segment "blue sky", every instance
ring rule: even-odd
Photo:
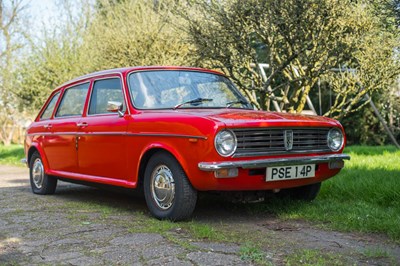
[[[33,25],[31,26],[36,27],[42,27],[43,23],[46,25],[50,25],[50,23],[52,19],[56,19],[56,15],[55,12],[57,11],[56,6],[56,0],[29,0],[25,2],[28,8],[28,11],[30,15]]]

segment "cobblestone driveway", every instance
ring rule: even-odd
[[[378,239],[374,236],[349,234],[318,229],[309,224],[299,221],[281,221],[275,217],[262,217],[216,204],[211,209],[209,205],[200,203],[195,212],[194,222],[221,228],[226,232],[235,232],[242,236],[242,241],[210,241],[208,237],[201,238],[194,236],[177,225],[167,222],[161,222],[149,217],[144,200],[124,193],[103,190],[60,182],[55,195],[47,196],[39,196],[31,193],[28,178],[28,168],[0,166],[0,265],[180,265],[245,265],[263,263],[280,265],[285,264],[293,252],[306,249],[316,250],[322,254],[327,254],[340,264],[397,264],[400,260],[400,248],[394,244],[388,244],[387,239]],[[250,235],[255,239],[263,239],[262,253],[247,253],[247,258],[241,249]],[[383,258],[367,257],[365,251],[383,249],[388,255]]]
[[[102,217],[101,210],[95,210],[91,213],[75,213],[69,209],[81,203],[74,201],[74,195],[79,200],[88,201],[108,201],[113,197],[118,196],[117,201],[122,200],[127,204],[131,197],[126,195],[122,196],[92,188],[59,182],[56,195],[52,196],[38,196],[31,193],[28,181],[28,169],[4,166],[0,166],[0,264],[21,264],[40,265],[44,264],[83,265],[117,264],[130,265],[245,265],[238,255],[239,246],[234,244],[225,244],[205,242],[192,242],[193,247],[186,248],[173,243],[158,233],[131,233],[123,222],[135,221],[135,212],[116,215],[111,214],[106,218]],[[133,199],[140,202],[135,206],[130,206],[139,212],[138,216],[143,216],[145,205],[141,199]],[[114,219],[119,223],[109,222]],[[92,219],[97,215],[99,219]]]

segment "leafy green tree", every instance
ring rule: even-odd
[[[18,73],[18,77],[20,85],[17,91],[18,96],[20,100],[20,107],[36,111],[41,107],[51,91],[63,83],[75,77],[86,73],[85,65],[79,50],[80,45],[78,39],[73,39],[78,36],[63,35],[62,37],[46,37],[43,41],[43,46],[35,48],[34,52],[22,63]]]
[[[63,83],[75,77],[86,73],[89,67],[84,56],[85,52],[82,49],[82,39],[90,22],[90,15],[91,11],[87,1],[82,0],[79,6],[74,9],[67,0],[60,3],[61,10],[59,15],[60,21],[51,25],[52,29],[44,29],[40,38],[31,46],[30,54],[22,62],[18,70],[18,74],[16,78],[19,84],[18,88],[16,92],[19,98],[20,109],[33,110],[35,114],[47,98],[50,92]],[[76,10],[79,10],[78,14],[76,14]]]
[[[20,54],[26,43],[27,35],[24,27],[23,14],[25,8],[21,0],[10,1],[7,6],[0,0],[0,109],[2,110],[0,114],[0,142],[6,145],[11,144],[13,134],[20,119],[21,118],[17,108],[18,99],[14,93],[17,87],[14,77],[15,71],[20,58]]]
[[[90,59],[93,70],[129,66],[152,65],[185,65],[190,64],[190,46],[184,42],[182,35],[173,25],[179,23],[178,19],[171,14],[170,10],[172,6],[168,4],[172,1],[159,1],[157,6],[151,1],[137,0],[139,1],[101,1],[101,12],[97,13],[86,34],[84,40],[84,49]]]
[[[184,42],[176,28],[171,25],[179,22],[170,12],[168,1],[159,1],[158,5],[144,0],[130,1],[112,1],[100,0],[101,7],[91,11],[86,2],[82,2],[78,17],[74,14],[68,5],[68,1],[64,2],[63,12],[70,10],[61,25],[55,25],[54,31],[47,31],[40,43],[32,48],[31,56],[25,61],[19,73],[20,86],[18,92],[22,105],[30,109],[39,109],[51,91],[63,83],[75,77],[95,71],[112,68],[143,65],[188,65],[191,61],[190,45]]]
[[[383,87],[399,73],[394,53],[398,43],[398,32],[388,31],[380,23],[379,19],[373,16],[371,5],[364,1],[338,0],[313,0],[309,1],[291,0],[284,1],[272,0],[226,0],[212,1],[188,0],[179,11],[180,15],[185,18],[189,26],[190,41],[195,45],[198,56],[198,63],[204,66],[220,69],[230,76],[254,103],[260,108],[270,110],[270,99],[280,102],[284,110],[291,112],[301,112],[305,105],[307,96],[314,90],[319,78],[334,79],[336,75],[331,69],[344,67],[357,69],[357,79],[363,83],[364,90],[357,89],[357,86],[342,88],[334,87],[336,97],[331,110],[324,115],[339,117],[352,111],[368,91]],[[263,80],[258,70],[253,66],[260,63],[268,63],[267,79]],[[193,12],[187,13],[188,5]],[[375,67],[380,67],[377,72]]]

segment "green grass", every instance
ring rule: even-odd
[[[391,258],[390,254],[384,249],[382,248],[370,248],[363,251],[363,255],[367,257],[368,258]]]
[[[267,254],[258,246],[253,243],[249,242],[248,242],[241,246],[240,251],[239,250],[241,260],[255,263],[259,265],[273,265],[272,263],[267,260]]]
[[[23,165],[20,161],[24,156],[24,150],[22,145],[15,145],[5,146],[0,144],[0,164],[10,165],[23,166]]]
[[[147,219],[149,218],[144,216],[138,220],[136,225],[128,230],[131,232],[141,232],[158,233],[164,235],[172,231],[180,231],[187,234],[191,235],[194,239],[204,239],[212,241],[223,241],[232,240],[229,236],[218,230],[214,227],[210,225],[194,221],[186,222],[173,222],[166,220],[161,221],[156,219]]]
[[[337,254],[333,254],[317,250],[303,249],[305,250],[300,250],[288,256],[287,257],[285,263],[287,266],[296,265],[312,265],[316,266],[335,265],[347,265],[342,260],[341,256]]]
[[[353,146],[345,149],[345,153],[351,154],[351,160],[345,163],[345,167],[340,174],[324,182],[320,194],[313,203],[293,202],[286,202],[274,200],[267,205],[252,207],[262,211],[272,212],[285,219],[303,219],[320,222],[325,226],[345,231],[356,231],[368,233],[383,233],[400,243],[400,151],[391,146],[371,147]]]

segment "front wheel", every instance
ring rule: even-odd
[[[33,193],[42,195],[49,194],[54,194],[57,184],[57,180],[55,177],[49,176],[46,174],[40,154],[36,150],[33,154],[30,160],[29,166],[30,170],[30,182]]]
[[[158,152],[151,157],[146,167],[144,179],[144,192],[147,205],[152,215],[159,219],[167,219],[175,221],[182,220],[189,218],[193,212],[197,201],[197,191],[193,188],[181,166],[173,156],[166,152]]]

